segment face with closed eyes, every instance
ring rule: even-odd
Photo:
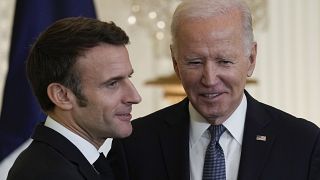
[[[221,124],[231,115],[240,103],[243,95],[247,77],[252,75],[255,66],[256,50],[256,44],[251,42],[250,47],[245,47],[243,30],[241,22],[241,17],[239,11],[234,11],[228,14],[202,19],[190,19],[180,22],[175,40],[171,47],[174,68],[177,75],[180,79],[190,101],[197,111],[211,124]],[[246,53],[249,48],[250,54]]]

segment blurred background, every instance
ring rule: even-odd
[[[246,0],[251,8],[254,16],[254,28],[255,38],[258,44],[258,53],[256,69],[252,78],[248,80],[247,90],[257,99],[263,102],[320,125],[320,112],[319,108],[320,94],[320,0]],[[132,80],[143,99],[141,103],[134,106],[133,113],[134,118],[140,117],[176,102],[184,96],[183,90],[174,75],[169,51],[170,37],[169,33],[171,17],[174,9],[180,1],[176,0],[94,0],[97,18],[104,21],[112,21],[125,30],[129,36],[131,42],[128,48],[132,64],[135,72]],[[15,0],[9,1],[0,1],[0,103],[3,99],[3,91],[8,70],[8,58],[10,46],[11,32],[15,7]],[[0,161],[0,174],[3,166]]]

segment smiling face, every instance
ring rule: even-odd
[[[244,41],[243,30],[241,22],[241,17],[239,11],[233,11],[227,15],[221,15],[214,17],[202,19],[190,19],[182,21],[177,31],[175,41],[171,48],[174,68],[176,73],[180,79],[190,101],[197,111],[212,124],[221,124],[231,115],[240,103],[243,95],[247,76],[251,76],[254,70],[256,54],[256,43],[249,44],[250,54],[247,53]]]
[[[72,115],[74,121],[71,128],[75,130],[84,137],[99,144],[109,137],[126,137],[130,135],[132,131],[131,121],[132,115],[131,117],[132,104],[136,104],[140,102],[141,98],[129,78],[131,77],[133,70],[129,60],[128,52],[125,46],[121,45],[100,44],[99,46],[92,48],[86,52],[84,56],[80,57],[75,65],[75,67],[79,73],[81,83],[82,93],[86,100],[87,101],[85,106],[80,106],[75,99],[73,104]]]

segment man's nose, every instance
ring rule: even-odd
[[[203,69],[202,77],[201,81],[203,85],[207,86],[211,86],[215,85],[218,81],[218,71],[217,66],[213,63],[215,62],[208,62],[210,63],[205,63]]]
[[[128,84],[128,91],[126,103],[135,104],[136,104],[140,103],[142,99],[140,95],[131,81],[129,79]]]

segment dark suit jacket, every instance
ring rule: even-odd
[[[238,176],[238,180],[320,180],[320,132],[319,128],[310,122],[292,116],[286,113],[267,105],[261,103],[252,98],[248,93],[246,93],[248,104],[243,139],[239,171]],[[133,132],[130,137],[122,140],[113,140],[112,147],[108,155],[115,174],[118,180],[189,180],[189,123],[188,100],[186,99],[179,103],[133,121]],[[266,136],[266,141],[256,141],[257,135]]]
[[[46,127],[42,124],[37,126],[37,127],[34,133],[33,138],[34,139],[30,146],[19,155],[14,164],[10,170],[8,176],[8,180],[80,180],[98,180],[100,179],[98,175],[92,166],[77,148],[68,140],[66,138],[50,128]]]

